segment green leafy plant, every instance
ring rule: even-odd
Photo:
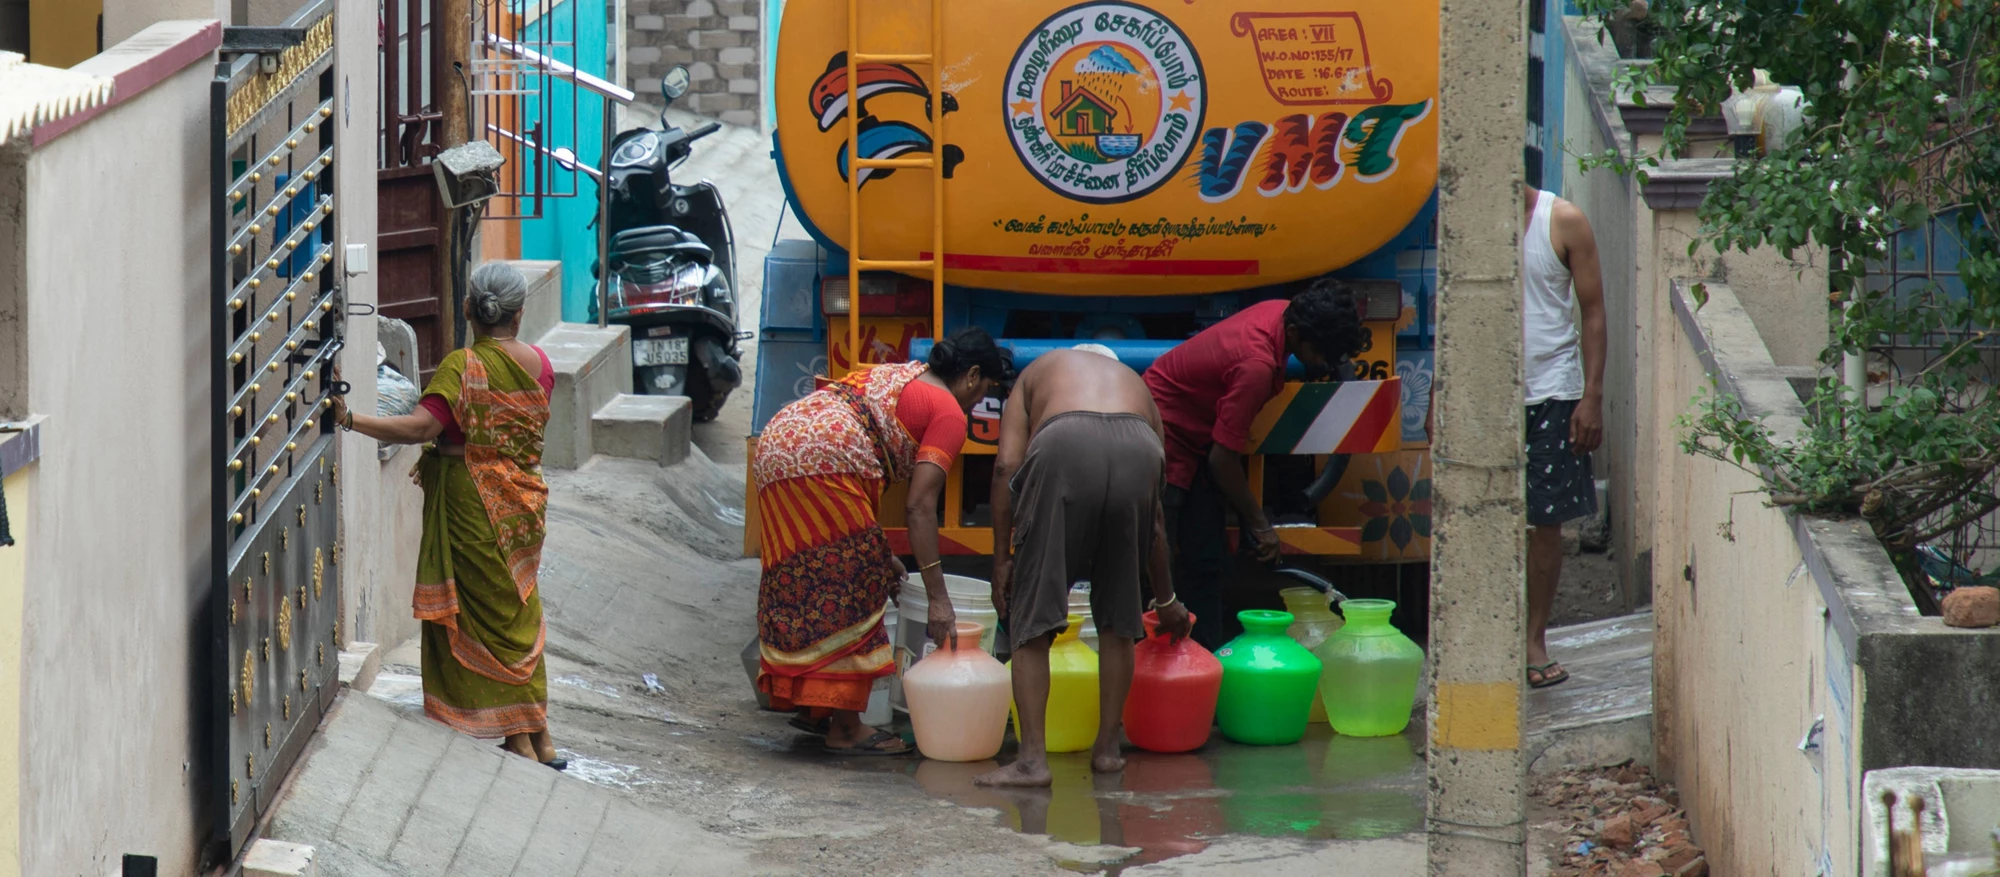
[[[1717,115],[1734,91],[1751,88],[1759,71],[1804,93],[1806,121],[1788,141],[1740,164],[1734,177],[1716,183],[1698,211],[1702,232],[1693,247],[1746,251],[1767,245],[1789,256],[1808,246],[1827,250],[1834,331],[1822,358],[1825,365],[1890,347],[1924,350],[1921,366],[1865,398],[1831,380],[1820,381],[1808,401],[1809,421],[1801,434],[1781,438],[1725,393],[1704,393],[1680,422],[1683,450],[1740,466],[1762,477],[1774,502],[1813,510],[1859,512],[1908,573],[1915,546],[1975,522],[2000,507],[1992,489],[2000,447],[2000,401],[1978,377],[1993,370],[2000,324],[2000,253],[1993,234],[2000,204],[2000,5],[1990,0],[1656,0],[1649,9],[1654,62],[1621,67],[1622,87],[1672,86],[1664,156],[1685,155],[1692,122]],[[1871,265],[1914,254],[1914,235],[1930,230],[1956,240],[1962,249],[1956,268],[1963,289],[1922,280],[1923,286],[1869,283]],[[1643,174],[1663,156],[1598,155],[1583,162]],[[1629,0],[1583,0],[1587,12],[1608,18],[1628,8]]]

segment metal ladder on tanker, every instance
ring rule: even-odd
[[[942,340],[944,288],[944,177],[941,164],[945,108],[941,70],[944,0],[931,0],[930,51],[925,54],[865,54],[860,51],[860,12],[864,0],[847,0],[847,50],[846,55],[848,226],[847,242],[848,286],[847,325],[852,372],[871,367],[863,362],[859,328],[862,316],[860,275],[864,271],[928,271],[933,281],[932,324],[933,340]],[[932,151],[928,157],[914,158],[866,159],[859,156],[859,97],[857,86],[861,66],[869,63],[922,65],[931,67],[929,129]],[[867,169],[931,170],[933,176],[932,239],[931,259],[892,261],[863,259],[861,253],[861,171]]]

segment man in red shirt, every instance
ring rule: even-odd
[[[1261,561],[1276,561],[1279,550],[1278,535],[1252,494],[1244,465],[1253,419],[1282,388],[1287,359],[1294,356],[1309,367],[1323,368],[1348,360],[1366,344],[1367,334],[1351,290],[1339,282],[1323,278],[1289,301],[1273,300],[1251,306],[1187,340],[1153,363],[1145,377],[1165,427],[1167,534],[1176,558],[1175,588],[1195,618],[1193,639],[1213,651],[1234,635],[1236,621],[1226,613],[1221,584],[1227,559],[1224,502],[1235,509],[1243,533]]]

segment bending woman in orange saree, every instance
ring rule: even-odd
[[[341,425],[391,443],[436,440],[417,466],[426,497],[413,610],[422,623],[422,674],[426,715],[472,737],[505,738],[503,749],[563,769],[548,731],[544,649],[546,630],[537,586],[548,490],[539,472],[553,373],[545,353],[516,339],[527,283],[512,267],[488,263],[472,274],[467,310],[476,328],[474,344],[444,357],[416,411],[400,417],[366,417],[335,408]]]
[[[940,568],[936,514],[946,475],[966,437],[968,411],[1012,372],[1007,358],[984,330],[968,327],[935,345],[928,364],[884,364],[850,375],[785,407],[769,421],[758,440],[752,472],[756,484],[763,570],[758,601],[759,686],[776,710],[797,709],[794,726],[823,736],[829,754],[896,755],[911,751],[901,739],[859,721],[875,679],[894,672],[892,649],[882,622],[885,604],[908,572],[893,554],[875,513],[886,484],[910,480],[907,507],[911,546],[927,591],[930,635],[941,644],[951,637],[955,620]]]

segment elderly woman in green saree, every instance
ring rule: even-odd
[[[546,629],[536,578],[544,535],[547,488],[539,471],[554,373],[545,352],[517,339],[527,291],[526,279],[510,266],[488,262],[471,273],[465,313],[476,330],[473,344],[444,357],[415,411],[400,417],[372,417],[351,412],[337,399],[333,415],[341,426],[388,443],[429,443],[415,473],[426,495],[413,611],[422,622],[422,669],[425,715],[471,736],[503,739],[502,748],[559,769],[564,767],[548,731],[544,652]]]

